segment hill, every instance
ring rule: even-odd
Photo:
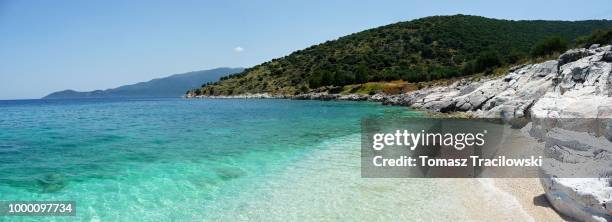
[[[116,88],[104,90],[98,90],[86,92],[79,92],[72,90],[66,90],[52,93],[42,98],[45,99],[55,99],[78,98],[116,98],[139,97],[181,97],[189,89],[199,87],[203,84],[201,83],[218,81],[221,77],[236,73],[243,71],[243,68],[216,68],[216,69],[197,71],[172,75],[168,77],[155,79],[145,82],[122,86]]]
[[[219,82],[190,91],[197,95],[233,95],[249,93],[295,94],[309,91],[322,86],[333,85],[337,86],[374,81],[404,80],[410,82],[419,82],[468,75],[476,73],[490,72],[493,68],[518,62],[531,54],[532,49],[536,43],[552,36],[556,36],[556,42],[563,40],[572,40],[579,36],[588,34],[597,29],[612,28],[612,21],[605,20],[571,21],[518,21],[494,19],[477,16],[455,15],[453,16],[435,16],[397,23],[370,29],[296,51],[287,56],[275,59],[247,69],[240,73],[224,78]]]

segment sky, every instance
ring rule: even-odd
[[[211,1],[159,1],[155,0],[95,1],[67,0],[42,1],[0,0],[0,99],[24,99],[39,98],[52,92],[67,89],[82,91],[112,88],[122,85],[145,81],[178,73],[222,67],[249,67],[309,46],[374,27],[434,15],[466,14],[514,20],[531,20],[535,19],[560,20],[612,19],[612,5],[609,0],[593,1],[536,1],[532,0],[492,1],[481,0],[458,1],[454,0],[434,1],[305,0]]]

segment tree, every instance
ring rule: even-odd
[[[368,71],[369,73],[367,66],[360,64],[357,68],[355,75],[355,83],[366,83],[368,80]]]
[[[559,36],[553,36],[544,39],[535,44],[532,49],[531,53],[533,57],[536,57],[549,55],[567,50],[568,46],[568,41],[565,39]]]
[[[476,68],[475,72],[480,72],[487,71],[493,68],[498,67],[502,65],[502,62],[499,55],[496,51],[484,51],[486,52],[480,54],[476,60]]]
[[[321,86],[322,86],[322,82],[321,84],[322,78],[321,73],[316,72],[318,73],[313,73],[308,79],[308,83],[310,88],[317,88]]]
[[[333,85],[337,86],[341,86],[351,84],[354,80],[350,72],[344,71],[343,72],[342,70],[337,72],[332,76],[334,77],[333,81]]]
[[[321,74],[321,82],[320,80],[321,86],[325,86],[332,85],[334,80],[333,75],[330,71],[324,70]]]
[[[526,54],[518,50],[513,48],[510,51],[506,57],[506,60],[508,64],[514,64],[518,62],[527,57]]]
[[[468,75],[476,73],[476,60],[471,60],[463,64],[462,69],[462,74],[464,75]]]
[[[401,78],[406,81],[415,83],[416,82],[420,82],[425,80],[425,73],[424,69],[420,66],[414,66],[416,67],[411,67],[407,69],[407,70],[403,72]]]
[[[607,29],[609,30],[598,30],[594,31],[591,35],[586,36],[582,36],[576,39],[576,44],[582,47],[588,47],[594,44],[606,45],[611,44],[612,44],[612,29]]]
[[[467,62],[463,65],[462,70],[463,75],[468,75],[478,73],[485,72],[489,73],[492,69],[501,66],[503,63],[501,57],[496,51],[489,50],[481,53],[479,55],[476,59]]]

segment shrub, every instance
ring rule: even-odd
[[[598,30],[594,31],[591,35],[586,36],[582,36],[576,39],[576,42],[578,46],[584,47],[588,47],[594,44],[598,44],[605,45],[612,44],[612,29],[607,29],[609,30]]]
[[[535,44],[532,49],[531,53],[533,57],[537,57],[549,55],[567,50],[568,46],[568,41],[563,38],[559,36],[553,36],[544,39]]]
[[[484,51],[475,59],[465,63],[462,70],[462,74],[466,75],[483,72],[489,72],[493,69],[502,65],[503,64],[502,60],[500,56],[497,52],[493,51]]]
[[[309,90],[307,86],[306,85],[302,85],[299,90],[300,93],[307,93]]]
[[[515,49],[512,49],[508,54],[506,58],[506,62],[509,64],[515,64],[519,62],[523,59],[527,57],[528,56],[524,53]]]
[[[360,64],[357,69],[355,76],[355,83],[364,83],[368,81],[368,71],[369,73],[367,66]]]
[[[480,54],[478,58],[476,60],[476,72],[481,72],[486,71],[488,72],[494,68],[498,67],[502,65],[502,61],[498,53],[494,51],[487,51],[485,52]]]
[[[317,88],[321,86],[321,76],[319,74],[315,73],[316,74],[312,74],[308,79],[308,82],[309,88]]]

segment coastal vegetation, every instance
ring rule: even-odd
[[[544,56],[562,52],[568,49],[569,45],[568,41],[562,37],[558,36],[553,36],[544,39],[538,42],[533,48],[531,52],[532,56],[535,57]]]
[[[612,29],[608,29],[606,30],[595,30],[591,35],[578,37],[576,41],[578,46],[584,47],[588,47],[591,45],[596,44],[605,45],[612,44]]]
[[[371,92],[372,84],[360,86],[365,83],[401,81],[408,83],[430,82],[434,80],[454,78],[471,75],[488,75],[496,73],[498,69],[520,63],[533,58],[544,57],[564,51],[571,45],[576,44],[573,40],[580,36],[587,35],[595,30],[612,28],[612,21],[596,20],[570,22],[566,21],[517,21],[494,19],[476,16],[455,15],[453,16],[432,16],[405,22],[400,22],[367,30],[309,47],[247,69],[242,72],[224,77],[218,82],[206,84],[202,87],[188,92],[197,95],[233,95],[249,93],[293,94],[306,93],[321,87],[359,85],[356,90],[367,93]],[[583,44],[595,41],[583,36]]]

